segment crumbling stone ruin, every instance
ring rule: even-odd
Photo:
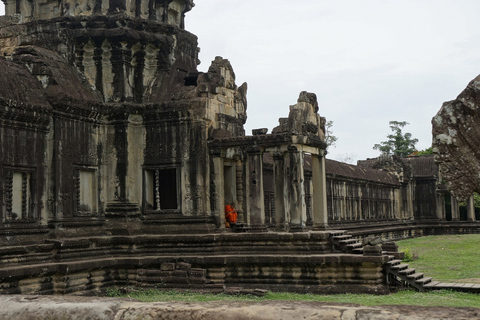
[[[5,0],[6,14],[0,20],[0,293],[40,293],[45,294],[96,293],[110,286],[131,285],[221,291],[225,286],[318,293],[361,292],[386,293],[385,266],[398,252],[385,253],[378,245],[364,251],[360,241],[349,238],[375,235],[385,240],[421,235],[474,230],[476,226],[462,221],[450,224],[460,216],[446,211],[444,199],[449,193],[438,184],[438,169],[432,157],[370,159],[353,166],[326,159],[325,118],[321,117],[315,93],[302,92],[287,114],[269,134],[267,129],[258,129],[248,136],[244,130],[247,113],[247,84],[237,85],[233,68],[228,60],[216,56],[207,72],[199,72],[197,38],[185,29],[185,15],[195,6],[192,0],[126,1],[74,0],[46,1]],[[235,201],[240,228],[225,228],[225,205]]]
[[[470,82],[464,91],[453,101],[445,102],[437,114],[432,120],[433,130],[433,150],[436,155],[435,160],[439,163],[442,182],[446,185],[448,189],[458,200],[463,201],[468,199],[469,207],[473,206],[473,201],[472,194],[475,192],[480,192],[480,179],[478,173],[480,170],[480,157],[478,151],[478,147],[480,144],[480,132],[478,126],[479,120],[478,107],[480,76]],[[469,216],[469,219],[474,220],[474,216]]]

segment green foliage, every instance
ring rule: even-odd
[[[419,156],[428,155],[432,155],[433,153],[432,147],[428,147],[430,148],[427,148],[423,150],[418,151],[418,152],[415,154]]]
[[[327,146],[327,150],[330,146],[334,147],[338,138],[339,137],[334,136],[332,131],[333,121],[327,121],[325,125],[325,142]]]
[[[474,200],[474,204],[475,210],[476,211],[480,210],[480,194],[476,193],[474,193],[473,196]],[[467,207],[467,201],[461,201],[463,202],[459,202],[459,207],[462,212],[463,209],[466,213]]]
[[[411,154],[416,151],[415,146],[419,139],[413,138],[411,133],[403,133],[401,129],[410,123],[403,121],[400,122],[396,121],[389,121],[390,127],[393,133],[388,135],[387,136],[388,140],[384,141],[379,144],[374,145],[373,149],[381,151],[384,154],[393,154],[399,156],[407,156]]]
[[[111,288],[107,288],[105,292],[106,296],[111,297],[122,297],[123,295],[123,294],[120,289],[116,288],[117,287],[113,287]]]
[[[107,289],[106,295],[110,297],[124,297],[133,298],[145,302],[161,302],[176,301],[193,302],[224,301],[260,301],[264,299],[253,295],[229,295],[222,293],[218,294],[206,293],[198,293],[186,290],[180,291],[176,290],[166,291],[158,289],[144,289],[137,287],[136,288],[130,287],[131,288],[111,289]]]
[[[401,261],[406,262],[412,262],[414,257],[414,256],[410,248],[408,247],[407,247],[403,250],[405,254],[403,260]]]

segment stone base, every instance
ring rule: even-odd
[[[478,309],[474,308],[401,306],[371,306],[367,307],[344,303],[269,301],[256,302],[232,301],[226,303],[222,301],[210,302],[167,302],[145,303],[134,301],[129,299],[90,297],[17,295],[13,296],[0,296],[0,319],[103,319],[107,320],[142,319],[147,315],[154,319],[183,319],[187,318],[193,320],[207,319],[212,320],[237,319],[256,319],[260,320],[281,319],[299,320],[304,319],[376,319],[390,320],[405,319],[419,320],[424,319],[426,314],[430,320],[451,319],[473,319],[478,318]]]

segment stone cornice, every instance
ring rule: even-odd
[[[16,127],[33,128],[48,131],[48,127],[50,123],[50,118],[52,114],[52,109],[48,106],[36,106],[10,100],[5,100],[0,98],[0,117],[3,121],[3,124]]]
[[[248,136],[242,136],[227,138],[218,138],[211,140],[208,144],[210,148],[224,148],[239,147],[256,146],[264,148],[275,147],[294,144],[295,145],[303,145],[321,149],[325,149],[326,147],[325,143],[319,139],[316,139],[306,136],[293,135],[288,133],[284,133],[280,134],[272,134]]]

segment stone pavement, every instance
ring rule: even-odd
[[[429,307],[399,306],[366,307],[352,304],[280,301],[250,302],[214,302],[200,303],[178,302],[144,303],[129,299],[68,296],[50,296],[0,295],[0,319],[20,319],[37,320],[44,319],[55,320],[59,319],[82,320],[86,319],[95,320],[152,319],[167,320],[171,319],[194,320],[240,320],[244,319],[267,320],[280,320],[311,319],[332,320],[336,319],[349,320],[364,320],[443,319],[480,319],[480,309],[474,308]]]

